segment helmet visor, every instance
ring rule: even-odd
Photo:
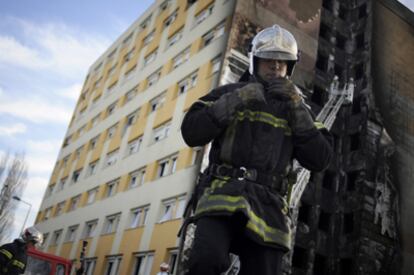
[[[294,55],[286,52],[272,51],[263,51],[259,52],[259,51],[255,53],[255,56],[260,58],[278,60],[283,60],[296,61],[297,59],[298,58]]]

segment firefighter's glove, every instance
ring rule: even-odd
[[[234,117],[237,108],[243,104],[242,100],[241,100],[236,92],[231,93],[227,93],[223,95],[217,100],[213,103],[209,109],[209,113],[218,121],[221,126],[227,126]]]
[[[250,83],[242,87],[237,90],[236,91],[239,97],[242,101],[244,106],[248,106],[252,104],[263,102],[266,102],[264,95],[264,88],[262,84],[257,82],[253,83]]]
[[[286,78],[278,78],[271,82],[270,82],[266,90],[267,92],[270,96],[278,98],[284,101],[290,101],[294,104],[299,105],[299,103],[303,101],[302,94],[302,93],[298,87],[290,80]]]
[[[289,124],[294,134],[300,134],[304,132],[312,129],[315,128],[314,123],[314,121],[307,106],[306,106],[304,102],[300,102],[296,104],[292,101],[287,104],[290,106],[289,115]]]

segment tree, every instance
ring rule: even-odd
[[[0,157],[0,189],[1,187],[0,196],[0,244],[4,243],[9,240],[13,231],[13,225],[15,217],[15,211],[18,204],[13,202],[13,196],[21,197],[27,183],[27,164],[25,160],[24,154],[15,154],[13,158],[11,159],[8,153]]]

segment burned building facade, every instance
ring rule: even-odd
[[[287,0],[267,1],[237,1],[227,47],[221,82],[232,82],[246,68],[248,47],[252,38],[257,31],[277,23],[292,32],[298,41],[301,52],[300,60],[295,70],[294,81],[304,90],[315,113],[319,112],[328,100],[328,90],[336,75],[342,86],[352,80],[355,84],[353,104],[341,107],[331,131],[334,137],[335,156],[330,166],[325,172],[312,174],[309,184],[302,198],[298,219],[295,244],[291,265],[286,267],[286,274],[412,274],[413,240],[413,202],[409,200],[414,188],[410,186],[414,175],[412,171],[413,127],[412,119],[414,111],[413,71],[409,61],[414,61],[413,50],[414,14],[398,2],[390,0],[348,0],[344,1],[330,0],[292,1]]]

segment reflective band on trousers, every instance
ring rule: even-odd
[[[278,229],[268,226],[265,221],[256,215],[251,209],[250,205],[244,197],[240,196],[214,195],[210,195],[200,199],[195,215],[201,214],[214,211],[222,211],[235,212],[240,209],[245,210],[249,218],[249,220],[247,224],[247,228],[257,234],[264,242],[277,244],[286,247],[290,249],[291,245],[291,239],[290,232],[288,233],[282,231]]]
[[[25,268],[25,264],[24,263],[17,260],[13,260],[11,264],[20,268],[23,269]]]
[[[236,114],[236,119],[241,121],[245,119],[247,119],[251,121],[257,121],[265,123],[270,125],[276,128],[282,128],[284,131],[286,135],[291,135],[291,130],[289,126],[288,125],[288,121],[284,119],[278,118],[269,113],[265,112],[257,111],[243,110],[245,111],[238,111]]]
[[[13,254],[8,251],[4,249],[0,249],[0,253],[4,254],[7,258],[11,259],[13,256]]]

